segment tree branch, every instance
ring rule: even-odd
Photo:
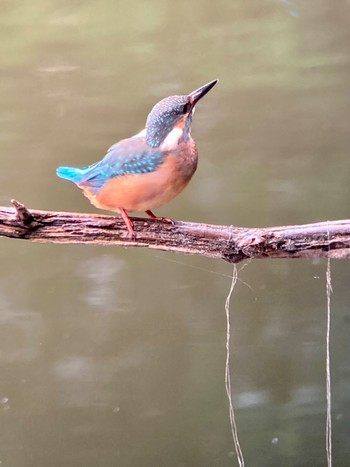
[[[15,208],[0,207],[0,236],[28,240],[35,242],[68,243],[78,243],[142,247],[200,255],[213,258],[219,258],[232,263],[251,258],[313,258],[328,257],[342,259],[350,259],[350,220],[329,221],[312,224],[263,228],[246,228],[184,222],[177,221],[172,224],[157,219],[133,218],[135,238],[130,237],[121,218],[109,215],[29,210],[16,200],[11,200]]]

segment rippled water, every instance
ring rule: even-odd
[[[279,225],[349,217],[350,90],[349,2],[309,1],[159,2],[24,2],[2,1],[0,21],[0,149],[2,154],[0,204],[7,205],[13,196],[32,208],[96,212],[77,189],[54,176],[57,165],[86,165],[98,160],[112,143],[141,129],[152,105],[168,94],[186,93],[217,77],[221,81],[197,108],[192,130],[201,154],[198,172],[184,193],[158,213],[178,219],[250,226]],[[41,245],[1,238],[0,317],[0,463],[5,466],[230,466],[235,464],[224,385],[225,343],[225,302],[233,267],[218,261],[151,251],[75,245]],[[247,466],[325,466],[325,336],[326,314],[325,261],[256,261],[239,271],[239,281],[232,298],[232,385],[239,434]],[[340,261],[331,263],[333,284],[331,357],[333,394],[334,465],[347,467],[350,451],[349,264]]]

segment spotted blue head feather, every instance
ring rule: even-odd
[[[162,100],[155,105],[148,116],[146,123],[146,139],[148,144],[152,147],[159,147],[173,128],[176,122],[188,112],[188,117],[192,120],[192,116],[189,112],[190,108],[188,104],[188,96],[182,96],[174,96],[168,97]],[[187,127],[184,139],[188,138],[190,123]]]

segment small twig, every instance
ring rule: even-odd
[[[21,203],[14,199],[12,199],[11,202],[14,206],[16,210],[16,215],[17,219],[23,223],[23,224],[28,226],[29,225],[34,221],[34,217],[33,216],[27,208]]]
[[[12,238],[24,239],[36,242],[67,243],[76,243],[144,247],[224,259],[229,262],[234,263],[250,258],[314,258],[327,257],[341,259],[350,259],[350,220],[327,221],[313,224],[259,228],[246,228],[174,221],[174,225],[158,219],[133,218],[135,237],[131,239],[120,216],[29,210],[21,203],[12,199],[15,208],[0,207],[0,236]]]

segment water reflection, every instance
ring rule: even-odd
[[[115,258],[111,255],[104,255],[99,257],[95,257],[82,262],[79,266],[77,271],[78,277],[86,277],[86,286],[82,293],[81,298],[89,304],[93,310],[107,310],[115,312],[127,308],[127,306],[122,307],[118,304],[119,300],[118,293],[118,276],[122,275],[125,264],[124,262]]]
[[[30,362],[36,359],[40,351],[41,341],[44,334],[44,323],[40,313],[28,310],[21,310],[12,304],[6,295],[4,291],[0,294],[0,338],[1,342],[0,365],[12,365],[18,363],[23,363]]]
[[[3,2],[0,23],[0,147],[3,160],[0,173],[2,205],[14,197],[31,207],[55,210],[95,211],[74,187],[56,180],[55,167],[64,164],[83,166],[98,160],[112,143],[141,129],[151,106],[167,94],[188,92],[215,76],[221,79],[216,92],[198,108],[192,129],[200,152],[199,169],[185,193],[158,213],[180,219],[242,225],[276,225],[348,217],[349,111],[349,77],[348,3],[267,1],[203,2],[199,5],[168,2],[50,2],[38,1],[34,3]],[[224,302],[229,289],[231,266],[199,258],[177,256],[147,251],[75,245],[38,245],[1,239],[0,318],[0,440],[0,463],[13,466],[155,466],[232,466],[234,459],[224,387],[225,331]],[[325,461],[325,377],[324,373],[325,293],[325,263],[301,261],[252,262],[241,271],[232,302],[232,360],[233,388],[239,434],[248,466],[323,465]],[[347,360],[349,325],[349,265],[332,262],[332,344],[333,413],[337,466],[348,465],[349,427],[349,367]]]

